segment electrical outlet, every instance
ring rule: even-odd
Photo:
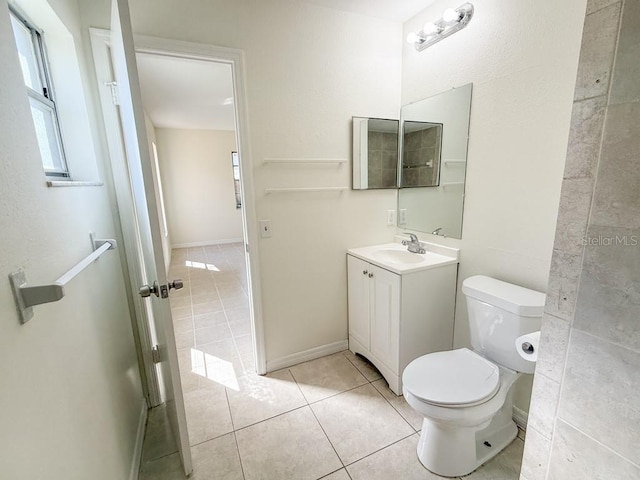
[[[387,225],[391,226],[396,224],[396,211],[394,210],[388,210],[387,213]]]
[[[399,225],[406,225],[407,221],[407,209],[400,209],[399,212]]]
[[[261,237],[264,238],[269,238],[272,236],[271,221],[272,220],[262,220],[258,223],[260,223],[260,229]]]

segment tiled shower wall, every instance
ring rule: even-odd
[[[587,6],[569,142],[541,342],[533,389],[522,470],[520,480],[613,479],[640,479],[640,277],[640,108],[640,0],[590,0]]]
[[[368,188],[395,188],[397,181],[398,145],[397,133],[370,131],[368,133]]]
[[[404,134],[403,146],[402,177],[402,187],[438,186],[438,170],[440,166],[440,161],[442,125],[434,125],[432,127]]]

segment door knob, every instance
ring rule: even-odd
[[[176,279],[172,281],[171,281],[168,283],[169,289],[174,289],[178,290],[183,288],[184,284],[182,279]]]
[[[143,285],[139,288],[139,292],[140,296],[144,298],[148,297],[152,294],[153,294],[157,297],[159,296],[159,292],[158,285],[157,281],[154,281],[153,285]]]

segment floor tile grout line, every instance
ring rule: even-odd
[[[419,432],[413,426],[391,402],[387,397],[374,386],[372,381],[372,383],[371,383],[373,387],[396,412],[409,426],[415,433]],[[400,396],[397,397],[400,398]]]
[[[236,433],[237,432],[233,431],[232,434],[234,438],[237,452],[241,470],[242,478],[246,480],[246,477],[244,471],[244,467],[242,461],[242,457],[239,450],[239,446]]]
[[[411,434],[403,437],[383,447],[379,448],[379,449],[364,456],[346,465],[345,464],[345,469],[349,466],[351,466],[360,461],[386,449],[415,435],[416,435],[416,432],[412,432]]]
[[[292,372],[290,368],[285,369],[288,371],[289,371],[290,374],[297,386],[303,397],[307,403],[307,405],[310,405],[309,399],[307,397],[304,393],[298,381],[295,377],[294,373]]]
[[[388,398],[373,385],[373,383],[381,379],[386,381],[382,375],[378,372],[380,377],[374,380],[367,379],[374,389],[379,392],[384,399],[398,414],[409,426],[416,434],[418,432],[404,416],[391,402]],[[355,368],[359,370],[362,375],[364,375],[358,368],[358,366],[353,362],[351,360],[345,353],[344,356]],[[349,352],[348,348],[342,352]]]
[[[336,469],[336,470],[329,473],[318,478],[317,479],[317,480],[321,480],[325,479],[334,474],[344,469],[348,476],[350,480],[351,478],[346,470],[346,469],[343,465],[343,467]]]
[[[232,428],[232,432],[236,431],[235,427],[235,423],[233,419],[233,416],[231,411],[229,398],[228,394],[228,390],[226,386],[224,386],[225,396],[227,407]]]
[[[240,354],[235,337],[231,328],[229,319],[226,308],[224,302],[221,297],[217,282],[215,282],[214,285],[219,298],[220,298],[223,311],[231,337],[234,347],[236,353],[239,359],[243,373],[245,370],[244,362]],[[254,361],[255,364],[255,358]]]
[[[178,450],[175,451],[170,453],[168,453],[164,454],[147,461],[142,461],[142,459],[141,458],[140,469],[144,466],[157,461],[176,454],[180,454]]]
[[[311,407],[307,403],[306,405],[302,405],[298,407],[293,408],[285,412],[279,413],[270,417],[264,419],[236,429],[234,432],[238,432],[257,425],[282,416],[307,407]]]
[[[320,427],[325,436],[325,437],[331,446],[338,459],[342,465],[343,469],[345,467],[345,463],[341,457],[338,453],[334,445],[321,423],[311,405],[308,406],[312,413],[316,421]]]

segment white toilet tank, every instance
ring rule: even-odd
[[[533,373],[535,369],[535,364],[524,359],[519,355],[515,347],[515,340],[520,336],[540,329],[545,302],[545,294],[485,276],[479,275],[463,280],[462,291],[466,295],[472,346],[476,352],[498,364],[518,372]]]

